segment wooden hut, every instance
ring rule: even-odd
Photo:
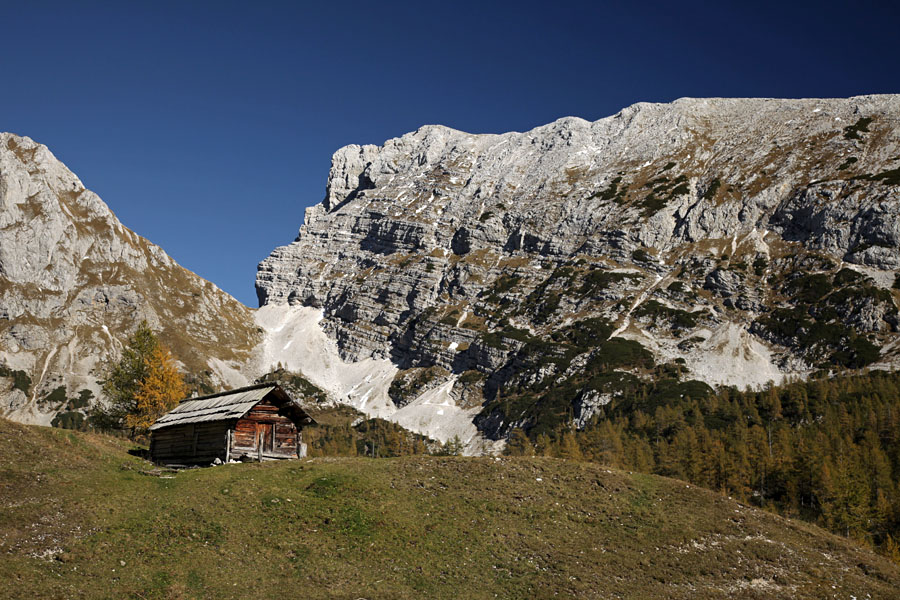
[[[151,459],[158,463],[174,465],[210,464],[218,459],[224,462],[231,460],[267,460],[305,457],[305,446],[302,442],[301,431],[304,426],[314,422],[303,410],[281,387],[273,383],[265,383],[202,397],[185,399],[175,408],[158,419],[150,428],[151,439],[150,448]]]

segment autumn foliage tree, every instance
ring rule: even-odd
[[[604,411],[576,432],[566,423],[554,431],[513,429],[506,450],[516,456],[530,446],[537,455],[594,461],[614,467],[677,478],[734,496],[743,501],[790,516],[812,520],[842,535],[868,543],[893,560],[900,562],[900,427],[900,372],[873,371],[814,378],[756,390],[721,389],[696,396],[637,390],[604,407]],[[663,392],[667,389],[658,381],[652,385]]]
[[[168,349],[162,345],[147,323],[143,321],[128,341],[119,361],[111,365],[101,383],[107,404],[96,409],[91,421],[99,428],[109,430],[128,430],[132,437],[145,431],[160,416],[176,405],[186,394],[186,387],[174,364],[174,359]]]
[[[144,378],[138,382],[134,400],[134,411],[126,415],[126,426],[133,431],[145,431],[160,417],[176,406],[182,398],[186,396],[187,389],[182,377],[175,366],[173,357],[166,347],[158,344],[144,359],[146,373]]]

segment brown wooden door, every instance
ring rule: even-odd
[[[273,445],[273,425],[269,423],[257,423],[257,447],[260,452],[265,453],[271,453]]]

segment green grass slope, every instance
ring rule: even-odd
[[[900,567],[815,527],[756,510],[680,481],[609,470],[597,465],[542,459],[415,457],[392,459],[316,459],[275,463],[231,465],[173,473],[156,469],[128,452],[128,443],[102,436],[20,425],[0,420],[0,597],[9,598],[503,598],[579,597],[584,598],[896,598],[900,584]]]

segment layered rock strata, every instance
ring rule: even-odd
[[[757,386],[794,374],[893,363],[898,321],[894,283],[900,260],[900,96],[866,96],[847,99],[682,99],[670,104],[637,104],[595,123],[569,117],[524,133],[476,135],[430,125],[379,146],[350,145],[334,154],[324,201],[308,209],[296,241],[276,249],[258,268],[257,289],[261,307],[308,307],[323,311],[322,326],[345,360],[382,359],[397,365],[402,381],[411,380],[410,369],[444,373],[432,386],[465,376],[488,400],[476,420],[483,430],[496,437],[515,425],[534,425],[553,388],[567,390],[570,420],[582,423],[625,389],[608,379],[647,380],[663,371],[717,385]]]

